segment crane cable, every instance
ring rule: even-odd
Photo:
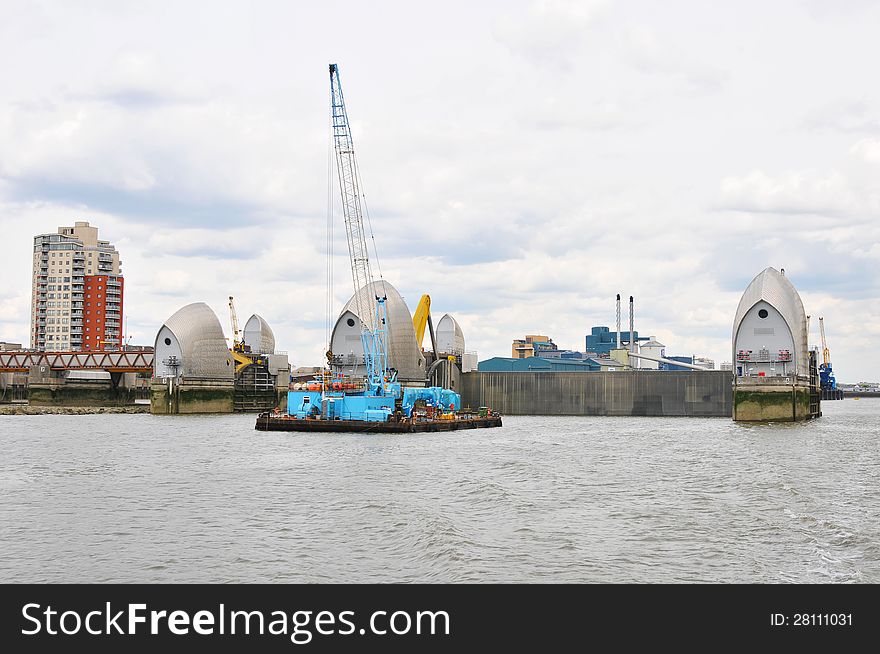
[[[333,218],[334,176],[335,144],[333,137],[333,118],[332,111],[328,121],[329,126],[328,153],[327,165],[328,169],[326,242],[326,265],[325,330],[326,352],[332,352],[332,338],[333,320],[332,316],[333,302],[333,248],[334,242]],[[332,88],[331,90],[331,104],[332,102]]]
[[[374,258],[379,276],[379,280],[381,284],[383,296],[387,297],[387,292],[385,286],[384,276],[382,272],[379,258],[369,210],[367,203],[366,196],[363,190],[363,181],[357,159],[355,156],[354,163],[357,178],[360,182],[359,189],[364,209],[364,213],[367,219],[367,224],[369,231],[371,241],[373,246]]]

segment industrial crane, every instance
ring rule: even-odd
[[[426,326],[429,328],[433,352],[435,361],[439,359],[436,338],[430,309],[431,303],[431,297],[427,294],[423,294],[413,316],[413,324],[415,332],[417,344],[421,349]]]
[[[242,354],[250,349],[240,340],[240,331],[238,325],[237,315],[235,309],[233,296],[229,296],[228,302],[233,338],[232,337],[233,344],[231,350],[232,355],[235,362],[235,372],[237,373],[246,367],[253,364],[255,360]]]
[[[454,392],[440,387],[404,387],[397,379],[397,372],[388,367],[388,330],[384,281],[374,282],[368,252],[364,217],[365,209],[350,127],[337,65],[329,65],[331,105],[331,136],[335,150],[336,170],[341,196],[354,292],[353,305],[361,324],[360,332],[367,372],[363,382],[346,379],[344,374],[326,370],[316,377],[315,383],[296,385],[288,394],[288,414],[293,420],[284,419],[285,428],[299,428],[297,421],[306,419],[317,431],[338,431],[333,422],[338,420],[364,423],[400,422],[413,417],[417,406],[439,411],[443,420],[455,420],[455,407],[461,407],[461,396]],[[328,313],[332,294],[332,210],[328,214]],[[427,322],[429,306],[424,306],[423,317]],[[333,355],[328,350],[328,362],[332,367]]]
[[[238,350],[239,346],[239,335],[240,333],[238,325],[237,317],[234,305],[234,300],[233,296],[229,296],[228,303],[229,310],[232,329],[233,350]]]
[[[331,107],[332,129],[337,168],[355,297],[355,305],[362,325],[361,336],[364,351],[368,386],[372,392],[384,396],[386,388],[387,349],[385,310],[386,297],[374,294],[374,299],[369,296],[373,291],[373,278],[369,258],[363,216],[360,179],[353,146],[353,142],[337,64],[330,64]]]
[[[820,382],[820,386],[827,389],[836,390],[837,386],[830,359],[830,352],[827,346],[823,317],[819,317],[820,334],[821,338],[823,363],[819,366]]]

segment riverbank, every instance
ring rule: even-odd
[[[8,405],[0,405],[0,415],[48,415],[52,414],[71,415],[102,414],[127,414],[150,413],[150,404],[134,405],[119,407],[83,407],[55,406],[32,406],[25,404],[10,404]]]

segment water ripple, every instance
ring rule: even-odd
[[[408,436],[271,434],[254,432],[252,415],[156,417],[146,415],[0,416],[0,550],[0,582],[671,582],[802,582],[877,583],[880,579],[880,462],[876,447],[880,402],[825,402],[823,419],[801,425],[739,425],[724,419],[508,417],[500,430]]]

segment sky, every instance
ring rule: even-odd
[[[668,355],[697,355],[730,362],[732,322],[739,298],[751,279],[766,267],[784,268],[812,318],[811,345],[818,345],[818,316],[824,316],[829,348],[839,382],[880,381],[880,88],[876,83],[880,3],[856,0],[713,3],[676,1],[400,2],[43,2],[0,0],[0,218],[6,259],[0,269],[0,340],[28,343],[33,236],[86,219],[119,248],[122,260],[129,343],[151,345],[164,320],[185,304],[204,300],[230,332],[226,298],[233,294],[241,323],[254,312],[265,317],[294,366],[320,365],[326,346],[326,228],[328,211],[335,210],[333,306],[340,310],[352,291],[339,200],[328,194],[329,132],[329,63],[338,63],[381,271],[414,310],[422,293],[431,294],[434,317],[453,313],[478,357],[509,356],[511,341],[526,334],[548,334],[562,348],[584,350],[584,335],[595,325],[615,325],[615,294],[635,297],[635,329],[662,341]]]

